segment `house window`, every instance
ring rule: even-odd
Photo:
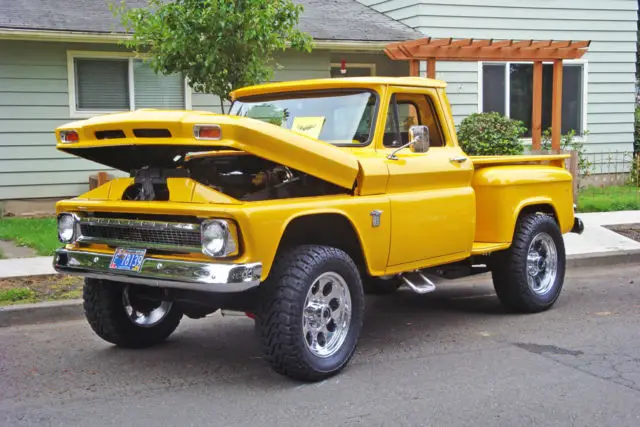
[[[482,112],[498,112],[511,118],[522,121],[528,129],[524,137],[531,137],[532,108],[533,98],[533,63],[482,63],[481,68],[481,96],[480,107]],[[569,64],[565,63],[563,75],[562,116],[562,133],[567,133],[573,129],[577,135],[584,135],[585,112],[584,110],[585,88],[585,64]],[[552,113],[553,64],[543,64],[542,127],[543,131],[551,127]]]
[[[93,115],[146,108],[169,109],[190,109],[190,93],[181,75],[162,76],[156,74],[146,63],[128,53],[102,53],[70,52],[68,60],[69,71],[70,107],[72,117],[87,117]]]

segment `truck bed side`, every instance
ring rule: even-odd
[[[564,159],[568,158],[567,154],[566,155],[472,157],[475,169],[472,185],[476,193],[477,213],[474,252],[478,252],[480,248],[488,249],[494,244],[505,244],[510,243],[518,216],[523,210],[534,209],[553,214],[559,224],[561,231],[565,234],[572,229],[574,221],[572,176],[564,167]]]

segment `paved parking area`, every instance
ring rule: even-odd
[[[318,425],[463,426],[592,425],[639,426],[640,417],[640,265],[571,271],[562,297],[551,312],[525,316],[504,314],[484,276],[444,288],[422,297],[404,290],[390,297],[367,298],[368,314],[358,351],[349,367],[341,375],[317,384],[299,384],[273,373],[261,358],[254,338],[252,321],[245,318],[212,316],[208,319],[184,322],[169,342],[155,349],[136,351],[116,349],[95,337],[83,321],[0,329],[0,425],[75,426],[205,425],[212,426],[313,426]]]

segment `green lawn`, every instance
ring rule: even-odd
[[[57,238],[57,232],[56,219],[52,217],[42,218],[26,218],[11,217],[7,218],[0,218],[0,239],[12,241],[19,245],[31,247],[36,250],[38,254],[43,256],[52,255],[55,249],[62,245]]]
[[[604,212],[626,210],[640,210],[640,188],[633,186],[612,186],[603,188],[588,188],[581,191],[579,195],[578,206],[579,212]]]

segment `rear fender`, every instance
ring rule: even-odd
[[[477,218],[475,242],[511,243],[518,218],[522,212],[537,206],[543,211],[553,214],[563,234],[570,232],[574,223],[572,179],[569,172],[561,168],[550,166],[496,166],[479,169],[475,172],[473,185],[477,196]]]

